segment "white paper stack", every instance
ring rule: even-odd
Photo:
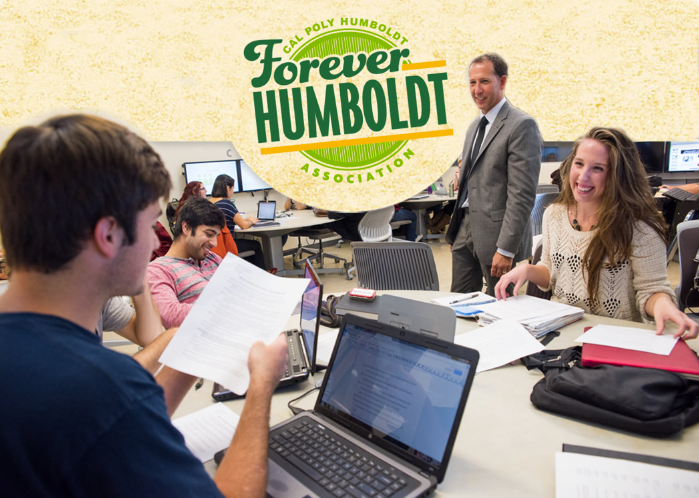
[[[513,320],[519,322],[535,337],[540,337],[553,330],[557,329],[581,319],[585,311],[579,308],[526,295],[522,295],[478,306],[484,312],[478,316],[479,325],[487,325],[503,319]]]

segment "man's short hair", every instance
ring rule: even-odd
[[[173,237],[176,241],[183,233],[181,224],[185,221],[192,230],[192,234],[195,234],[197,226],[215,226],[223,229],[226,223],[224,215],[221,209],[208,200],[200,197],[190,197],[182,206],[178,215],[173,232]]]
[[[168,196],[171,185],[169,175],[157,153],[141,138],[123,126],[95,116],[77,114],[51,118],[40,125],[19,128],[8,141],[0,156],[0,229],[8,262],[14,270],[32,270],[51,273],[60,269],[78,255],[100,219],[112,215],[124,231],[129,245],[135,242],[137,215],[151,203]]]
[[[494,72],[499,80],[502,76],[508,76],[508,66],[504,59],[499,55],[495,53],[486,53],[481,55],[480,55],[472,60],[469,66],[469,70],[473,64],[478,63],[482,63],[486,61],[490,61],[493,64]]]

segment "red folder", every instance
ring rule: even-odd
[[[623,366],[629,366],[660,369],[676,373],[690,379],[699,380],[699,358],[689,347],[683,339],[679,339],[671,352],[668,356],[620,348],[590,344],[583,344],[581,360],[583,367],[593,367],[602,364],[609,364]]]

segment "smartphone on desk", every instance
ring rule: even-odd
[[[214,382],[212,393],[212,397],[217,401],[225,401],[244,398],[244,395],[238,395],[227,389],[220,384]]]

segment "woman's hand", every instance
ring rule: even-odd
[[[656,322],[656,331],[658,336],[664,332],[665,321],[669,320],[677,324],[679,328],[672,337],[678,338],[689,339],[696,338],[699,333],[699,325],[677,308],[668,295],[664,293],[657,293],[648,298],[652,308],[652,315]]]
[[[495,287],[495,296],[497,300],[506,299],[510,297],[506,291],[507,287],[512,283],[514,284],[513,296],[517,296],[520,288],[528,278],[528,272],[529,264],[522,264],[502,275]]]

